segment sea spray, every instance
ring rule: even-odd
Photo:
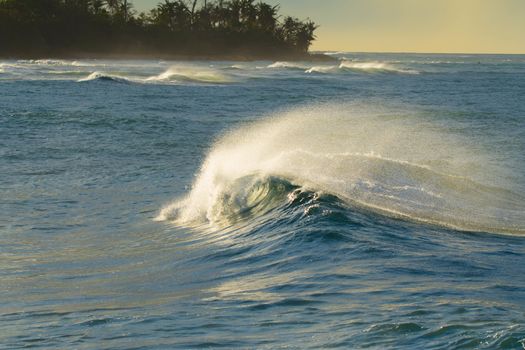
[[[505,170],[490,166],[491,155],[480,154],[471,149],[469,141],[447,133],[429,122],[423,123],[410,111],[387,112],[388,108],[373,108],[352,104],[332,104],[295,109],[232,131],[217,142],[204,162],[190,193],[183,199],[163,209],[157,219],[173,219],[182,224],[209,222],[215,224],[225,219],[218,214],[228,211],[219,207],[232,202],[250,204],[247,195],[255,184],[271,176],[288,181],[295,186],[332,194],[357,207],[400,218],[466,230],[479,230],[520,234],[524,232],[525,224],[522,216],[524,200],[509,189],[491,183],[491,179],[499,177],[493,173]]]

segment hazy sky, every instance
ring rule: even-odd
[[[294,16],[303,19],[308,17],[321,26],[316,32],[318,38],[311,49],[316,50],[331,50],[389,52],[432,52],[525,53],[525,0],[279,0],[265,0],[269,4],[281,4],[281,14]],[[131,0],[138,10],[150,9],[157,4],[160,0]]]

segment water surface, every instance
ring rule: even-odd
[[[209,348],[270,349],[366,348],[379,349],[525,349],[525,56],[479,55],[419,55],[338,53],[339,63],[284,62],[199,62],[68,60],[0,61],[0,348],[137,349]]]

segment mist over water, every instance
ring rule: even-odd
[[[197,62],[82,60],[8,60],[0,62],[0,307],[0,348],[132,349],[189,349],[194,348],[261,349],[377,348],[400,349],[523,349],[525,345],[525,170],[525,80],[525,57],[497,55],[426,55],[333,53],[339,62]]]

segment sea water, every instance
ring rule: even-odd
[[[525,56],[380,54],[333,53],[334,62],[208,62],[77,60],[2,60],[0,66],[0,348],[85,349],[357,349],[524,349],[525,345]]]

